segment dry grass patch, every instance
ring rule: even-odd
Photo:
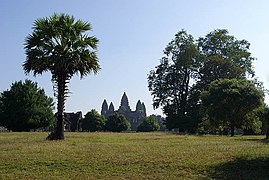
[[[265,178],[269,177],[268,167],[269,161],[269,145],[261,140],[265,137],[257,136],[239,137],[199,136],[182,136],[174,134],[162,133],[66,133],[66,140],[62,141],[49,141],[45,140],[47,133],[0,133],[0,179],[110,179],[204,179],[216,178],[219,179],[234,179],[250,177]],[[252,164],[263,169],[256,171],[247,170],[250,168],[254,169]]]

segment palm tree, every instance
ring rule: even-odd
[[[52,75],[53,88],[55,93],[54,94],[57,98],[57,122],[55,131],[50,134],[49,139],[58,140],[64,139],[64,116],[65,102],[68,92],[68,84],[73,75],[77,74],[81,76],[81,78],[91,73],[96,74],[100,69],[97,56],[97,49],[98,39],[93,36],[89,36],[84,32],[91,30],[90,24],[81,20],[75,21],[75,18],[66,14],[53,14],[51,17],[34,20],[33,33],[27,36],[25,42],[26,60],[23,65],[23,69],[27,75],[32,71],[34,75],[41,74],[45,72],[50,71]]]

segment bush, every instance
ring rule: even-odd
[[[160,130],[160,126],[157,120],[157,119],[152,116],[148,116],[144,121],[137,126],[137,131],[140,132],[147,132],[156,131]]]
[[[53,101],[51,97],[46,96],[43,89],[38,88],[37,84],[29,80],[25,80],[25,82],[19,81],[12,84],[10,90],[3,91],[0,95],[0,126],[5,126],[8,130],[17,131],[26,131],[35,130],[39,128],[43,128],[46,129],[54,124],[55,118],[53,112]]]
[[[83,131],[88,131],[93,132],[98,131],[102,131],[104,130],[105,122],[105,117],[101,115],[94,109],[92,110],[85,115],[85,119],[84,117],[82,120],[81,126]]]
[[[105,127],[106,131],[119,132],[128,130],[130,128],[130,124],[128,120],[122,115],[118,113],[113,113],[115,114],[110,115],[107,120]]]

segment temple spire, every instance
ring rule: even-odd
[[[142,110],[145,116],[146,116],[146,107],[143,101],[142,106]]]
[[[124,93],[122,97],[121,102],[119,109],[119,110],[124,111],[131,111],[129,104],[128,98],[125,92]]]
[[[114,106],[112,102],[111,102],[109,106],[109,110],[110,112],[114,112]]]
[[[140,100],[139,99],[136,105],[136,111],[139,112],[137,111],[142,111],[142,105]]]
[[[108,105],[106,100],[105,98],[102,105],[101,114],[104,115],[107,113],[108,109]]]

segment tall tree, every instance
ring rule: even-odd
[[[86,32],[92,29],[91,28],[90,24],[81,20],[75,21],[75,18],[66,14],[55,14],[50,17],[37,19],[34,23],[32,34],[27,36],[25,42],[26,60],[23,65],[24,71],[29,74],[32,71],[35,75],[50,71],[52,75],[52,79],[56,97],[58,102],[57,107],[57,119],[56,130],[48,138],[58,140],[64,139],[64,116],[65,102],[68,92],[68,84],[73,75],[80,74],[81,78],[91,73],[96,74],[100,69],[96,53],[98,40],[95,36],[87,36]]]
[[[236,127],[240,128],[242,125],[246,125],[249,117],[248,115],[254,110],[263,106],[263,99],[264,95],[262,90],[258,89],[253,83],[247,80],[227,79],[220,79],[215,81],[214,81],[209,85],[208,90],[203,92],[202,97],[202,101],[205,108],[208,116],[211,123],[217,126],[229,127],[231,131],[231,136],[234,136],[234,131]]]
[[[10,90],[3,91],[0,95],[0,126],[3,126],[10,130],[15,131],[26,131],[35,130],[39,128],[48,128],[55,123],[55,118],[53,112],[53,99],[45,95],[45,93],[43,89],[38,88],[37,84],[29,80],[25,80],[25,82],[20,81],[12,83]]]
[[[163,107],[163,110],[167,117],[166,120],[166,125],[168,129],[179,128],[180,131],[184,131],[189,130],[188,126],[189,122],[188,105],[189,92],[191,85],[191,79],[195,77],[199,66],[199,50],[194,42],[193,37],[185,32],[187,31],[182,30],[175,35],[175,39],[170,42],[167,46],[164,51],[164,56],[160,61],[160,65],[157,66],[155,70],[150,71],[148,78],[148,86],[152,96],[153,96],[153,104],[154,108]]]
[[[191,105],[192,116],[191,120],[197,118],[199,122],[205,114],[203,112],[201,108],[201,93],[208,88],[209,84],[214,81],[220,79],[232,79],[234,78],[239,79],[243,79],[247,77],[253,77],[254,75],[253,62],[255,58],[251,56],[250,49],[249,51],[250,43],[245,40],[238,40],[233,36],[229,34],[228,30],[224,29],[218,29],[209,33],[204,37],[199,38],[197,42],[200,52],[202,59],[201,67],[199,68],[199,72],[197,78],[197,82],[191,89],[190,101]]]

